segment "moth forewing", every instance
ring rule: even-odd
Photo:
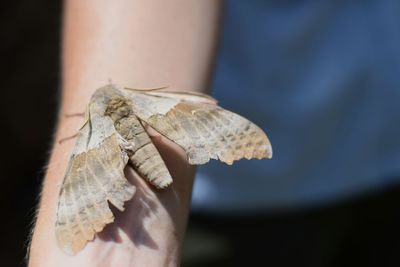
[[[61,188],[58,205],[56,227],[56,234],[59,245],[67,253],[74,254],[85,246],[86,242],[92,239],[95,232],[100,232],[106,224],[113,222],[114,217],[108,205],[108,201],[121,210],[125,201],[131,199],[135,190],[134,186],[129,183],[124,176],[123,170],[127,162],[126,152],[121,149],[123,145],[119,136],[110,118],[104,116],[106,95],[102,94],[104,92],[98,90],[93,96],[89,105],[88,120],[80,130]]]

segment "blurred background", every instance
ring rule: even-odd
[[[400,80],[400,1],[298,1],[226,1],[223,31],[213,87],[214,94],[223,106],[249,118],[266,130],[273,144],[274,158],[268,161],[242,161],[229,168],[216,162],[200,168],[194,192],[193,209],[183,253],[183,266],[371,266],[400,266],[400,218],[399,214],[400,196],[400,90],[397,86]],[[3,241],[0,246],[1,266],[24,266],[24,256],[51,142],[58,102],[61,7],[61,1],[40,0],[34,1],[5,1],[0,12],[0,43],[2,59],[0,108],[2,151],[0,166],[2,182],[1,198],[3,205],[0,233]]]

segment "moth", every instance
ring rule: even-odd
[[[246,119],[217,105],[217,101],[211,97],[200,93],[157,90],[129,90],[119,89],[114,85],[110,84],[96,90],[91,99],[86,110],[86,121],[79,131],[74,149],[70,158],[59,196],[56,224],[56,235],[59,246],[68,254],[76,254],[89,241],[108,224],[114,222],[114,216],[109,207],[109,202],[122,212],[124,208],[124,203],[133,197],[136,188],[125,179],[123,170],[129,162],[140,176],[159,189],[165,188],[171,184],[173,180],[164,162],[145,129],[144,125],[149,125],[162,135],[184,149],[190,164],[205,164],[211,159],[217,159],[231,165],[235,160],[257,158],[272,158],[272,148],[267,136],[259,127]]]

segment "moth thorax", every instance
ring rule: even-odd
[[[118,96],[116,97],[112,97],[107,104],[107,107],[105,111],[104,115],[109,116],[111,117],[113,121],[117,121],[121,119],[130,115],[131,115],[132,111],[131,105],[127,99]]]

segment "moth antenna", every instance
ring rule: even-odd
[[[124,87],[125,90],[138,91],[157,91],[163,89],[165,89],[169,87],[169,85],[167,85],[163,86],[150,88],[132,88]]]
[[[64,143],[64,142],[69,140],[72,139],[76,138],[79,134],[79,132],[71,136],[60,139],[58,142],[60,144]]]
[[[80,112],[82,113],[75,113],[67,114],[63,115],[67,118],[76,117],[83,117],[85,116],[85,112]]]

